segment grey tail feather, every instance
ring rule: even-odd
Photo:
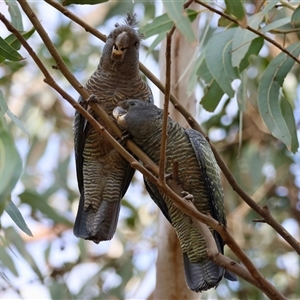
[[[103,201],[102,202],[97,212],[95,212],[90,208],[84,211],[84,194],[82,190],[77,214],[73,230],[74,235],[77,237],[82,238],[87,240],[91,240],[97,244],[102,241],[109,240],[112,238],[116,230],[120,209],[120,201],[113,202]],[[97,230],[93,230],[89,229],[89,223],[93,222],[91,223],[98,222],[96,229],[94,224],[90,225]]]
[[[185,276],[188,287],[193,291],[198,292],[204,291],[214,287],[217,287],[219,283],[223,277],[224,273],[224,269],[216,264],[212,261],[208,260],[198,263],[191,263],[186,253],[183,253]]]

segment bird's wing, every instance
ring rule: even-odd
[[[149,181],[144,177],[144,181],[145,183],[146,189],[150,196],[157,205],[161,211],[170,223],[172,224],[171,217],[170,219],[168,208],[166,203],[162,197],[158,189],[154,184]]]
[[[225,225],[226,225],[226,221],[224,213],[223,195],[223,191],[220,180],[219,175],[219,170],[213,154],[208,143],[201,133],[195,130],[191,129],[187,129],[186,133],[189,138],[198,162],[200,169],[202,178],[203,178],[207,193],[207,195],[210,207],[210,213],[213,218]],[[223,247],[224,243],[221,237],[218,233],[214,231],[214,236],[218,246],[219,250],[223,253]]]
[[[86,132],[89,125],[86,119],[77,111],[75,112],[74,127],[74,142],[75,158],[76,166],[77,178],[79,190],[81,193],[83,190],[83,153],[85,144],[86,136]],[[83,100],[81,96],[80,95],[78,102],[83,104]]]

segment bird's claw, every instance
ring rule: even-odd
[[[96,95],[95,94],[91,94],[86,101],[88,103],[98,103],[98,100]]]
[[[188,201],[192,201],[190,202],[194,203],[194,196],[186,191],[182,191],[180,195],[181,197]]]
[[[117,139],[119,143],[123,143],[124,142],[131,137],[131,134],[129,132],[125,131],[122,132],[122,137]]]

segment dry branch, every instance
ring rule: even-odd
[[[5,18],[1,13],[0,18],[10,31],[15,34],[22,44],[32,57],[45,76],[45,82],[54,88],[76,109],[95,127],[98,132],[106,137],[116,149],[118,151],[130,162],[132,166],[136,168],[148,178],[152,182],[158,186],[168,197],[172,199],[177,206],[185,213],[198,220],[210,226],[221,234],[224,240],[232,250],[241,260],[246,266],[260,288],[264,292],[271,298],[275,299],[285,299],[269,282],[267,282],[254,266],[247,256],[243,253],[225,227],[212,218],[204,215],[197,211],[195,207],[186,203],[168,186],[166,186],[135,160],[98,122],[80,105],[71,97],[60,88],[55,82],[27,42],[9,22]],[[19,0],[19,2],[40,35],[56,62],[58,67],[76,90],[82,95],[84,99],[88,98],[89,94],[84,88],[68,70],[48,36],[29,6],[27,2],[23,0]],[[215,258],[214,251],[209,248],[213,259],[220,264],[217,258]],[[249,275],[248,271],[244,270],[246,277]],[[230,260],[230,264],[235,265],[236,263]],[[152,168],[157,170],[157,166]],[[99,107],[101,114],[101,108]],[[168,182],[168,184],[173,185]]]

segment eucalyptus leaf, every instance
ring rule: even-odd
[[[6,5],[8,6],[8,10],[11,18],[11,22],[12,24],[17,30],[22,31],[25,29],[23,27],[22,16],[16,0],[5,0]]]
[[[205,57],[206,61],[207,67],[213,77],[221,88],[230,98],[234,98],[234,92],[230,84],[237,74],[235,69],[228,62],[231,57],[231,49],[232,39],[236,31],[236,28],[232,28],[227,30],[220,32],[214,35],[209,41],[206,47]],[[226,74],[229,76],[224,76]]]
[[[11,257],[6,251],[6,247],[1,246],[0,249],[0,261],[3,265],[4,266],[10,270],[15,276],[18,276],[18,272],[16,268],[12,258]]]
[[[11,61],[13,61],[15,62],[23,60],[24,58],[12,47],[1,37],[0,38],[0,58],[2,57]]]
[[[27,225],[22,215],[19,210],[14,203],[10,200],[7,204],[5,210],[7,213],[19,228],[25,233],[30,236],[34,236],[33,235],[31,231]]]
[[[32,256],[28,251],[26,248],[25,243],[17,232],[13,227],[9,227],[4,230],[6,236],[9,241],[10,239],[11,244],[14,245],[20,254],[26,261],[31,267],[33,271],[37,274],[41,282],[43,282],[43,276],[38,266]]]
[[[243,1],[239,0],[233,0],[235,1],[229,0],[225,0],[226,6],[228,13],[236,17],[240,26],[242,27],[246,27],[247,25],[247,19],[244,8]]]
[[[37,209],[45,215],[56,223],[60,223],[64,224],[68,226],[72,226],[74,224],[67,219],[58,213],[47,203],[45,198],[41,195],[34,191],[30,190],[25,190],[22,194],[18,195],[23,203],[26,203],[30,205],[33,209]]]
[[[0,127],[0,199],[1,207],[4,208],[3,203],[8,200],[9,195],[15,186],[22,172],[22,162],[19,154],[16,148],[12,137],[10,133]]]
[[[291,22],[292,26],[296,28],[299,27],[300,27],[300,4],[294,11],[291,17]]]
[[[274,136],[282,141],[291,152],[296,152],[298,147],[298,141],[295,132],[295,127],[290,125],[291,123],[295,124],[295,119],[291,110],[287,109],[287,105],[284,104],[285,109],[285,113],[283,114],[281,109],[282,105],[280,101],[288,101],[285,99],[280,99],[279,93],[283,83],[284,79],[294,64],[294,60],[284,53],[280,53],[276,58],[272,60],[266,69],[260,81],[258,89],[258,106],[260,114],[263,120],[272,134]],[[300,45],[298,42],[287,47],[287,50],[297,57],[300,53]]]
[[[190,23],[189,19],[185,14],[183,8],[184,1],[183,0],[177,1],[179,0],[164,0],[164,5],[169,16],[174,22],[176,26],[179,30],[186,38],[189,42],[195,42],[196,38]]]
[[[216,108],[221,100],[224,94],[223,90],[221,88],[214,78],[211,83],[205,87],[204,94],[204,95],[201,100],[200,103],[203,107],[205,109],[210,112],[214,112]]]
[[[28,136],[30,136],[30,134],[27,130],[23,125],[19,119],[11,112],[7,105],[2,92],[0,89],[0,108],[3,113],[8,115],[11,120]]]

